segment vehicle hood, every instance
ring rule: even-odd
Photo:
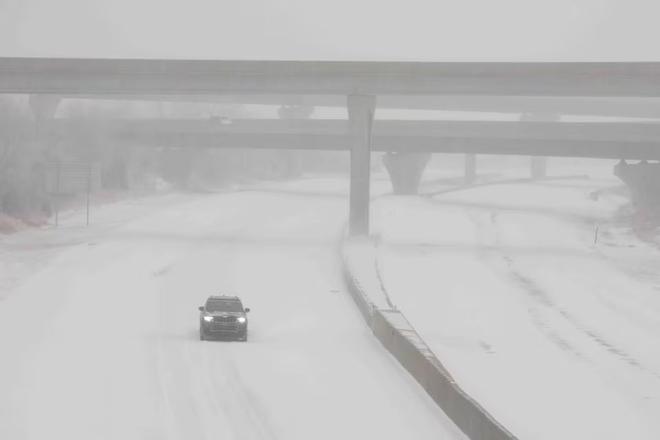
[[[220,311],[218,312],[203,312],[205,316],[221,317],[226,316],[237,316],[235,317],[245,316],[245,313],[239,312],[224,312]]]

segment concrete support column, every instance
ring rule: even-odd
[[[464,178],[465,180],[465,184],[473,184],[476,180],[476,154],[465,154],[465,174]]]
[[[277,154],[283,156],[284,156],[286,161],[286,168],[284,171],[285,177],[297,177],[301,175],[303,171],[303,156],[304,152],[291,150],[283,150]],[[311,117],[315,110],[313,106],[291,105],[282,105],[278,110],[278,115],[281,120],[298,120],[302,119],[307,120]]]
[[[412,153],[388,152],[383,157],[383,162],[389,174],[394,194],[414,195],[418,193],[419,184],[425,168],[431,157],[431,153]]]
[[[546,177],[547,173],[547,158],[538,156],[530,156],[530,177],[533,179],[541,179]]]
[[[29,104],[35,123],[35,129],[40,142],[41,142],[43,125],[46,121],[53,118],[61,100],[58,96],[52,95],[30,95],[29,100]]]
[[[370,172],[371,139],[376,100],[374,96],[362,95],[348,95],[347,104],[349,120],[349,133],[351,141],[350,188],[349,217],[349,234],[352,236],[369,235]]]
[[[29,105],[36,122],[42,122],[53,117],[60,102],[60,97],[53,95],[30,95],[29,100]]]
[[[54,203],[57,214],[57,204],[48,196],[49,188],[46,167],[48,161],[58,157],[58,153],[47,137],[44,125],[49,120],[53,118],[61,99],[54,95],[30,95],[28,103],[33,116],[35,137],[34,142],[27,144],[34,153],[27,155],[28,159],[22,165],[31,168],[29,183],[30,198],[32,206],[25,207],[30,214],[38,213],[40,215],[51,216]]]
[[[547,158],[538,156],[530,156],[530,177],[533,179],[541,179],[547,177]],[[526,114],[522,114],[520,120],[523,122],[555,122],[559,120],[560,116],[556,114],[548,114],[528,113]]]

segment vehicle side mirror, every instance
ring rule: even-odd
[[[199,306],[198,309],[200,311],[204,311],[205,307],[204,309],[204,306]]]
[[[250,312],[250,308],[246,308],[244,309],[245,313],[246,313]]]

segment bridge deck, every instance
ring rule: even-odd
[[[107,94],[238,94],[363,94],[379,95],[386,94],[420,95],[437,94],[460,95],[488,95],[656,97],[660,96],[660,63],[455,63],[257,61],[107,59],[0,58],[0,93]]]

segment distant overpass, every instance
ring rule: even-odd
[[[447,121],[374,120],[372,136],[372,151],[501,154],[628,159],[660,159],[660,123],[602,123],[448,121]],[[249,119],[235,120],[167,119],[122,119],[102,120],[52,119],[44,128],[50,136],[62,140],[95,136],[118,141],[154,146],[192,148],[246,148],[314,150],[349,150],[351,142],[348,122],[344,120],[313,120]]]
[[[379,95],[376,105],[380,109],[440,111],[455,112],[477,112],[548,115],[569,115],[623,118],[639,118],[660,119],[660,98],[561,97],[537,96],[498,96],[428,95]],[[61,95],[62,99],[141,101],[176,102],[222,104],[243,104],[276,106],[335,107],[345,108],[346,104],[346,97],[337,95],[297,95],[293,94],[243,95],[88,95],[73,94],[75,95]]]
[[[369,222],[369,169],[373,120],[378,97],[387,95],[414,96],[443,95],[447,96],[538,97],[587,99],[602,98],[620,100],[623,108],[630,100],[660,98],[660,63],[427,63],[405,62],[311,62],[289,61],[218,61],[0,58],[0,93],[19,93],[61,96],[184,95],[206,96],[223,95],[333,95],[345,98],[349,118],[347,134],[344,140],[350,147],[351,161],[350,226],[351,234],[367,234]],[[465,137],[460,137],[465,144],[454,144],[456,149],[480,151],[477,147],[469,147]],[[471,137],[471,143],[496,143],[491,140]],[[43,104],[38,113],[47,113],[53,104]],[[438,136],[431,136],[427,141],[428,146],[440,141]],[[516,144],[515,140],[497,140],[503,146]],[[572,147],[563,140],[565,151],[569,152]],[[397,145],[403,145],[403,139],[395,139]],[[552,142],[545,138],[536,142]]]

